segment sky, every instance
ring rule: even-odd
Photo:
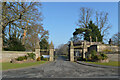
[[[49,42],[51,42],[52,41],[55,47],[57,47],[61,44],[66,44],[70,39],[73,35],[73,33],[75,30],[75,28],[79,28],[76,25],[79,18],[79,14],[80,10],[81,7],[85,7],[90,8],[96,11],[101,11],[99,12],[103,11],[108,13],[109,14],[108,17],[109,22],[112,26],[113,27],[109,30],[110,34],[108,35],[108,39],[112,37],[113,35],[114,34],[118,32],[118,3],[116,2],[42,2],[42,11],[44,18],[43,22],[43,26],[49,31]]]

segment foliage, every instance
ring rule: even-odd
[[[74,36],[79,34],[83,34],[84,36],[84,40],[90,41],[90,35],[92,37],[92,41],[95,42],[96,41],[96,37],[97,37],[97,41],[100,42],[102,42],[103,38],[103,36],[102,36],[100,31],[99,30],[98,26],[96,26],[96,25],[92,23],[92,21],[89,22],[91,23],[87,24],[89,25],[85,27],[87,28],[80,28],[76,29],[76,30],[73,34]]]
[[[103,52],[108,53],[108,52],[112,52],[112,50],[108,49],[104,49]]]
[[[77,58],[77,61],[88,61],[88,58],[84,58],[81,57]]]
[[[48,58],[43,58],[45,57],[41,56],[41,60],[46,61],[48,61]]]
[[[21,56],[16,59],[18,61],[22,61],[27,58],[25,56]]]
[[[100,53],[100,54],[102,58],[102,60],[104,60],[108,58],[106,54],[102,53]]]
[[[113,45],[115,45],[120,46],[120,32],[115,34],[112,36]]]
[[[41,60],[43,60],[43,56],[41,56]]]
[[[81,7],[80,10],[80,14],[79,19],[77,25],[79,28],[87,28],[87,27],[89,24],[90,20],[94,21],[96,26],[98,26],[98,27],[100,31],[102,36],[103,36],[104,40],[106,39],[106,35],[107,37],[109,33],[108,31],[111,27],[111,26],[108,19],[108,13],[104,12],[99,12],[89,8],[83,7]]]
[[[35,54],[33,53],[27,53],[28,56],[26,56],[32,59],[35,60]]]
[[[41,58],[39,57],[38,56],[37,61],[41,61]]]
[[[43,38],[40,42],[40,48],[43,49],[48,49],[49,48],[49,44],[46,38]]]
[[[93,51],[90,51],[91,57],[92,59],[96,54],[97,56],[97,52],[95,50],[91,50]]]
[[[25,47],[27,50],[31,50],[34,51],[35,49],[36,42],[41,40],[43,38],[48,38],[48,31],[43,28],[42,20],[43,20],[41,9],[42,7],[41,8],[41,3],[33,2],[3,2],[2,5],[2,33],[3,42],[3,46],[5,46],[5,44],[8,44],[8,41],[7,42],[5,41],[10,39],[11,35],[15,34],[15,37],[20,40],[23,45],[25,45]]]
[[[11,36],[9,40],[7,40],[8,45],[7,46],[9,47],[5,48],[4,49],[4,50],[11,51],[25,51],[25,47],[24,47],[19,39],[17,39],[14,35],[12,36]]]
[[[35,58],[35,54],[33,53],[27,53],[27,55],[18,57],[18,58],[15,59],[19,61],[27,60],[29,58],[34,60]]]
[[[60,44],[56,50],[57,54],[60,55],[64,55],[68,56],[68,44],[61,44],[61,46]]]
[[[106,54],[102,53],[98,53],[94,50],[93,50],[89,53],[92,55],[88,58],[92,58],[90,59],[95,61],[98,60],[104,60],[108,58]]]
[[[43,58],[44,61],[48,61],[48,58]]]

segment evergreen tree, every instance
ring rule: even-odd
[[[11,51],[25,51],[25,47],[24,47],[19,39],[18,40],[14,34],[9,38],[11,39],[7,40],[6,40],[8,44],[7,46],[9,47],[5,48],[4,49],[4,50]]]
[[[43,49],[48,49],[49,48],[49,44],[46,38],[43,38],[40,42],[40,48]]]
[[[92,37],[92,41],[95,42],[96,41],[96,37],[97,37],[97,41],[100,42],[104,41],[103,40],[103,36],[102,36],[100,31],[98,27],[98,25],[97,27],[94,23],[93,24],[91,20],[90,22],[86,28],[80,28],[76,29],[76,31],[72,34],[75,36],[79,34],[83,34],[84,36],[84,40],[90,41],[90,35]]]

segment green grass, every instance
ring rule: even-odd
[[[38,61],[34,62],[24,63],[18,64],[20,63],[14,63],[6,62],[2,63],[2,70],[14,69],[18,68],[22,68],[26,67],[31,66],[42,64],[48,62],[46,61]]]
[[[100,65],[113,66],[120,66],[120,61],[111,61],[107,63],[94,62],[85,62],[88,63]],[[119,64],[118,65],[118,63],[119,63]]]

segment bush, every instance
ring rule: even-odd
[[[48,61],[48,58],[43,58],[44,61]]]
[[[24,58],[25,59],[27,60],[28,57],[25,55]]]
[[[78,60],[76,61],[82,61],[83,60],[82,57],[80,57],[76,59]]]
[[[48,58],[43,58],[45,57],[41,56],[41,60],[48,61]]]
[[[102,60],[103,60],[108,58],[106,54],[102,53],[100,53],[100,54],[102,58]]]
[[[42,61],[44,59],[42,55],[41,58]]]
[[[6,48],[4,48],[4,50],[9,51],[25,51],[25,47],[22,45],[21,41],[13,36],[11,37],[10,38],[7,42],[8,43],[8,47]]]
[[[35,60],[35,54],[33,53],[27,53],[28,56],[26,56],[32,59]]]
[[[108,52],[112,52],[113,51],[109,49],[105,49],[104,51],[103,49],[103,52],[108,53]]]
[[[24,60],[24,56],[21,56],[16,59],[18,61],[23,61]]]
[[[99,55],[95,55],[93,58],[93,60],[101,60],[103,58]]]
[[[38,56],[37,61],[41,61],[41,58],[39,57]]]
[[[92,58],[93,57],[98,54],[97,53],[95,50],[94,50],[93,49],[90,53]]]
[[[90,55],[88,61],[90,59],[95,61],[96,60],[104,60],[108,58],[106,54],[102,53],[98,53],[94,50],[90,52],[91,56]]]

